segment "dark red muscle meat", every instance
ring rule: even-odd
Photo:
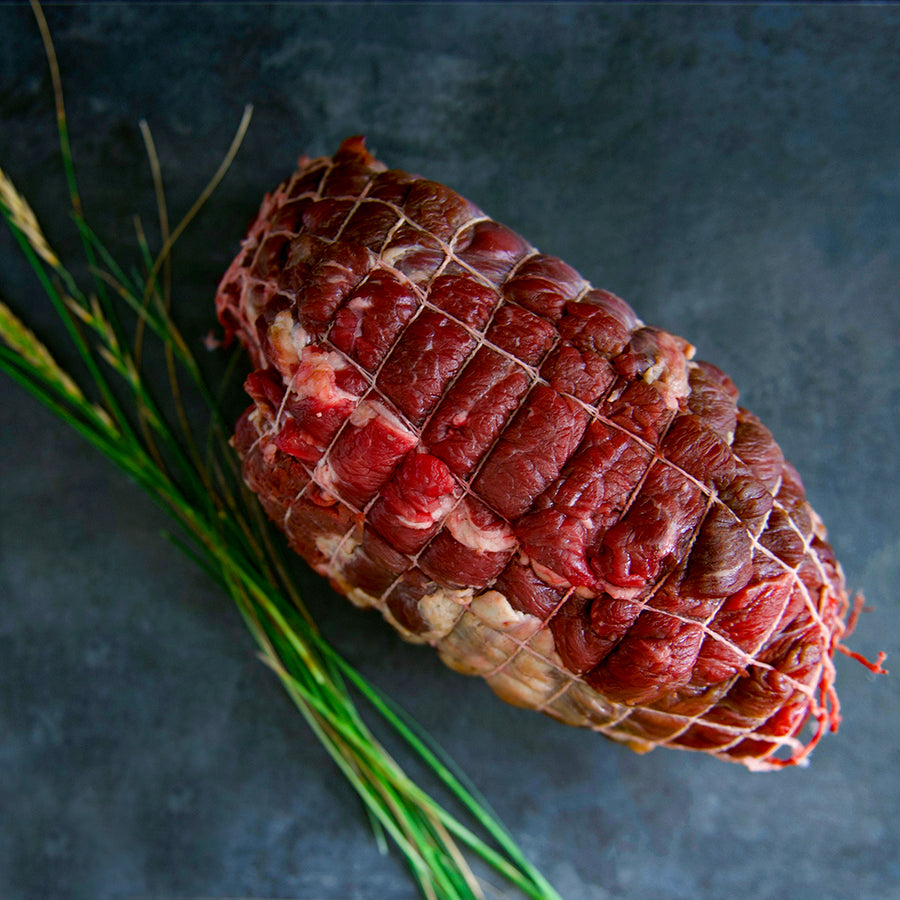
[[[693,348],[681,338],[645,325],[621,298],[593,287],[561,260],[546,256],[443,185],[387,168],[369,154],[361,138],[350,138],[332,158],[301,159],[299,170],[267,197],[216,297],[219,321],[247,347],[255,369],[245,384],[253,403],[238,423],[234,440],[247,482],[296,550],[354,604],[376,608],[407,640],[434,645],[449,667],[484,677],[502,699],[601,733],[641,751],[658,746],[699,750],[759,770],[802,762],[825,730],[839,723],[832,657],[847,629],[848,602],[841,571],[796,473],[761,422],[737,404],[737,388],[717,367],[693,360]],[[817,726],[805,739],[801,731],[809,719]]]

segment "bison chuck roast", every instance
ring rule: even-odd
[[[659,746],[698,750],[760,770],[803,761],[824,730],[839,723],[832,656],[844,633],[848,603],[841,571],[795,471],[759,420],[738,405],[734,383],[713,365],[693,360],[693,348],[685,340],[644,324],[621,298],[593,287],[561,260],[543,254],[454,192],[435,182],[387,168],[368,153],[361,138],[350,138],[332,158],[301,159],[299,170],[268,196],[217,292],[217,313],[228,335],[238,335],[256,369],[245,382],[253,403],[238,422],[234,441],[247,483],[298,553],[356,605],[376,608],[408,640],[432,644],[449,667],[483,677],[501,698],[643,750]],[[818,726],[806,741],[799,734],[810,716]]]

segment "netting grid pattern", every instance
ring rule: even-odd
[[[763,440],[772,467],[739,458],[733,448],[736,427],[767,435],[750,414],[736,406],[736,395],[691,360],[692,347],[663,333],[647,329],[621,300],[594,288],[557,260],[545,256],[447,189],[383,167],[351,142],[333,158],[313,159],[269,197],[219,291],[220,317],[246,344],[259,371],[276,369],[284,395],[256,403],[237,442],[248,481],[297,550],[355,602],[376,607],[408,638],[433,644],[451,667],[482,676],[502,698],[643,749],[658,745],[701,750],[760,769],[801,761],[838,716],[831,655],[841,635],[847,603],[840,571],[792,468]],[[661,516],[679,519],[675,539],[660,525],[653,539],[674,542],[678,550],[642,583],[588,572],[559,571],[537,542],[543,515],[572,529],[583,562],[631,513],[639,543],[643,514],[663,504]],[[343,375],[339,399],[353,394],[355,404],[311,458],[297,458],[277,445],[297,396],[300,359],[310,346]],[[374,510],[409,456],[425,452],[437,458],[453,484],[436,503],[434,521],[416,524],[425,540],[398,552]],[[358,490],[332,462],[376,418],[396,447],[383,481]],[[591,460],[613,448],[627,463],[626,481],[603,522],[566,517],[565,502],[579,506],[579,491],[603,491],[591,477]],[[505,404],[475,440],[452,422],[454,389],[472,383],[499,391]],[[498,459],[522,466],[523,456],[539,454],[519,493],[503,494]],[[715,555],[717,529],[735,537],[744,572],[734,575]],[[316,294],[286,277],[296,259],[305,279],[336,288]],[[649,650],[648,670],[617,680],[623,665]],[[287,315],[297,354],[277,352]],[[384,320],[367,340],[359,322],[367,312]],[[720,583],[692,570],[704,562],[722,567]],[[653,493],[674,488],[682,501],[670,510]],[[797,734],[811,713],[819,728],[806,743]],[[692,383],[713,399],[691,411]],[[597,311],[600,338],[578,330]],[[379,312],[377,297],[399,296],[395,309]],[[432,366],[417,385],[415,356]],[[547,432],[548,411],[560,412],[563,419]],[[576,645],[581,633],[594,648]],[[599,347],[612,334],[615,347]]]

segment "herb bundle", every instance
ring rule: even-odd
[[[141,229],[136,237],[144,268],[131,274],[118,264],[84,218],[68,136],[60,75],[47,23],[38,5],[32,3],[47,53],[56,102],[56,118],[72,213],[92,278],[89,288],[80,285],[46,239],[28,203],[0,168],[0,212],[72,341],[86,373],[79,383],[7,304],[0,302],[0,367],[142,487],[179,524],[174,540],[235,602],[258,645],[261,658],[272,669],[315,734],[360,797],[379,841],[387,847],[388,838],[403,855],[424,898],[447,900],[484,897],[484,887],[467,860],[479,857],[526,897],[559,900],[557,893],[525,858],[515,842],[453,766],[390,700],[358,674],[323,638],[291,580],[278,537],[273,534],[255,498],[244,489],[217,394],[207,381],[172,316],[171,248],[227,172],[251,119],[248,108],[220,168],[181,222],[170,230],[160,170],[149,127],[141,125],[155,186],[163,247],[154,255]],[[363,717],[372,716],[398,734],[411,758],[424,763],[443,785],[452,804],[465,811],[463,820],[426,792],[384,748]],[[157,402],[148,384],[143,360],[150,341],[162,349],[171,393],[166,403]],[[209,426],[205,435],[192,425],[183,400],[185,389],[198,394],[208,410]]]

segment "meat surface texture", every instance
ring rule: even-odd
[[[738,405],[734,383],[713,365],[695,361],[687,341],[644,324],[621,298],[593,287],[561,260],[544,254],[441,184],[386,167],[368,153],[361,138],[350,138],[332,158],[300,159],[300,169],[266,198],[215,300],[220,321],[248,349],[254,368],[245,385],[253,403],[237,423],[234,441],[247,483],[298,553],[356,605],[376,608],[408,640],[433,645],[452,669],[482,676],[501,698],[645,751],[659,745],[700,751],[762,771],[802,762],[823,733],[839,723],[832,657],[846,631],[848,604],[843,575],[798,477],[761,421]]]

